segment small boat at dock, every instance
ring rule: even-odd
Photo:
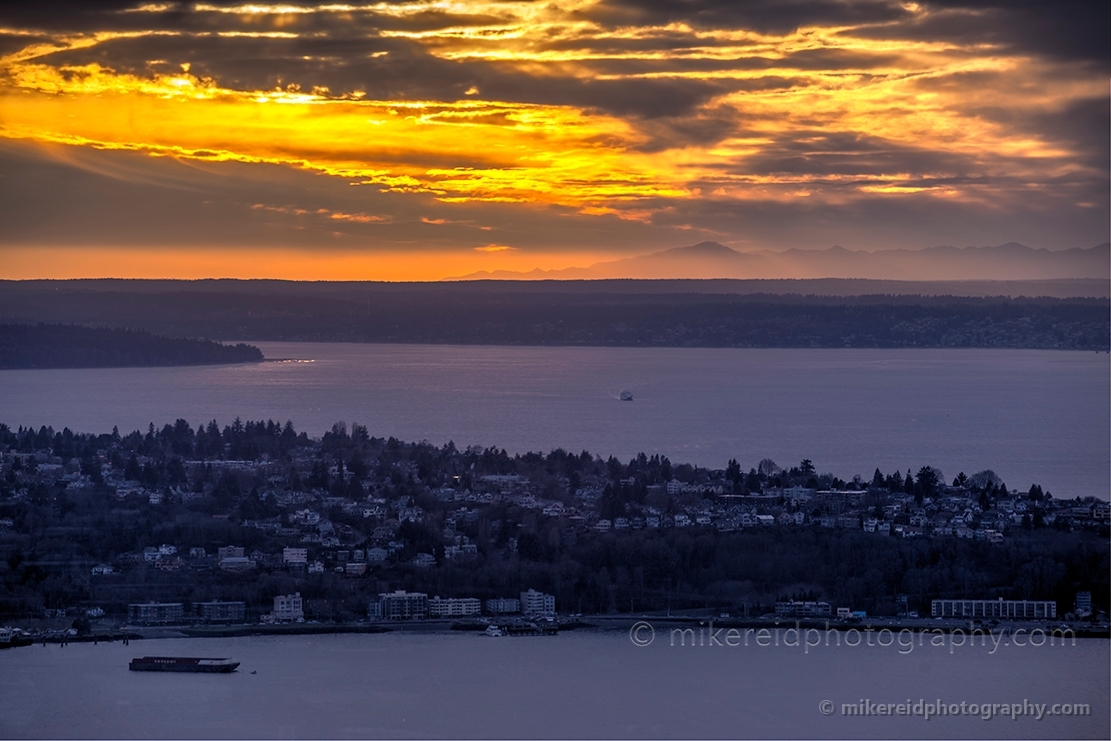
[[[134,658],[128,666],[131,671],[187,672],[196,673],[228,673],[234,671],[241,664],[226,658],[161,657],[150,657]]]

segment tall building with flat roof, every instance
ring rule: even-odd
[[[298,592],[288,595],[279,595],[274,598],[273,618],[278,621],[292,621],[303,620],[304,616],[302,599],[300,593]]]
[[[526,592],[520,593],[520,598],[521,612],[527,616],[536,617],[552,617],[555,613],[555,605],[554,596],[539,592],[531,588]]]
[[[520,600],[513,598],[492,598],[486,600],[486,612],[496,615],[517,613],[521,611],[521,605]]]
[[[380,593],[377,603],[371,605],[371,616],[385,620],[411,620],[424,619],[428,617],[429,601],[425,593],[408,593],[401,589],[391,593]]]

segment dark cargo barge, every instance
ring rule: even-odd
[[[151,657],[134,658],[130,663],[128,668],[132,671],[188,672],[199,673],[228,673],[234,671],[241,664],[226,658],[157,657]]]

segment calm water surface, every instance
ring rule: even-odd
[[[812,648],[670,646],[662,630],[652,646],[637,648],[623,632],[561,634],[557,637],[491,639],[472,634],[410,634],[188,639],[20,648],[0,654],[0,737],[9,738],[354,738],[600,738],[1108,738],[1109,731],[1108,641],[1078,641],[1075,646],[976,648],[920,647],[902,655],[894,647]],[[943,701],[947,703],[1089,703],[1090,717],[998,718],[844,717],[841,703]],[[227,675],[132,673],[125,667],[132,656],[149,655],[229,656],[242,662],[240,671]],[[826,717],[818,708],[823,699],[834,703],[835,713]]]
[[[213,419],[288,419],[317,437],[339,420],[366,424],[374,435],[463,445],[495,445],[516,452],[560,447],[627,459],[639,452],[666,454],[674,461],[721,467],[733,456],[748,468],[767,456],[786,466],[811,457],[820,471],[844,477],[933,465],[951,477],[992,467],[1011,487],[1041,483],[1059,497],[1094,495],[1107,499],[1111,483],[1111,365],[1108,354],[1046,351],[956,350],[581,348],[278,343],[258,343],[267,357],[312,360],[227,366],[0,372],[0,420],[9,424],[67,426],[80,431],[132,430],[184,418],[194,425]],[[617,400],[623,388],[634,392],[632,403]]]

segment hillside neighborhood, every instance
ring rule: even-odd
[[[328,619],[467,616],[516,612],[539,614],[630,611],[683,605],[766,611],[786,599],[823,599],[883,613],[914,608],[928,614],[930,600],[940,598],[1060,599],[1062,613],[1074,610],[1074,591],[1093,592],[1096,611],[1107,608],[1107,575],[1086,549],[1108,542],[1109,502],[1053,495],[1035,484],[1024,490],[1011,488],[989,469],[950,477],[928,466],[843,480],[805,460],[785,468],[766,458],[746,470],[734,459],[723,470],[709,470],[642,454],[627,462],[559,450],[510,456],[504,449],[439,446],[372,437],[364,426],[338,423],[319,440],[275,422],[191,425],[182,421],[143,433],[87,435],[49,429],[0,429],[0,577],[5,585],[0,610],[7,618],[83,614],[90,609],[144,623],[168,621],[135,613],[144,602],[178,604],[173,617],[217,621],[289,619],[277,600],[296,593],[301,618]],[[815,574],[807,582],[794,566],[769,575],[766,567],[741,564],[744,549],[790,544],[819,549],[842,540],[923,562],[893,585],[878,563],[847,564],[849,580]],[[959,583],[934,570],[946,558],[986,573]],[[992,560],[1028,553],[1009,580],[991,578]],[[708,577],[709,548],[741,553],[735,572],[725,558]],[[1080,555],[1045,556],[1044,542]],[[552,601],[538,610],[524,597],[531,593]],[[419,607],[405,601],[405,592],[422,595]],[[242,603],[242,608],[218,608],[221,602]]]

